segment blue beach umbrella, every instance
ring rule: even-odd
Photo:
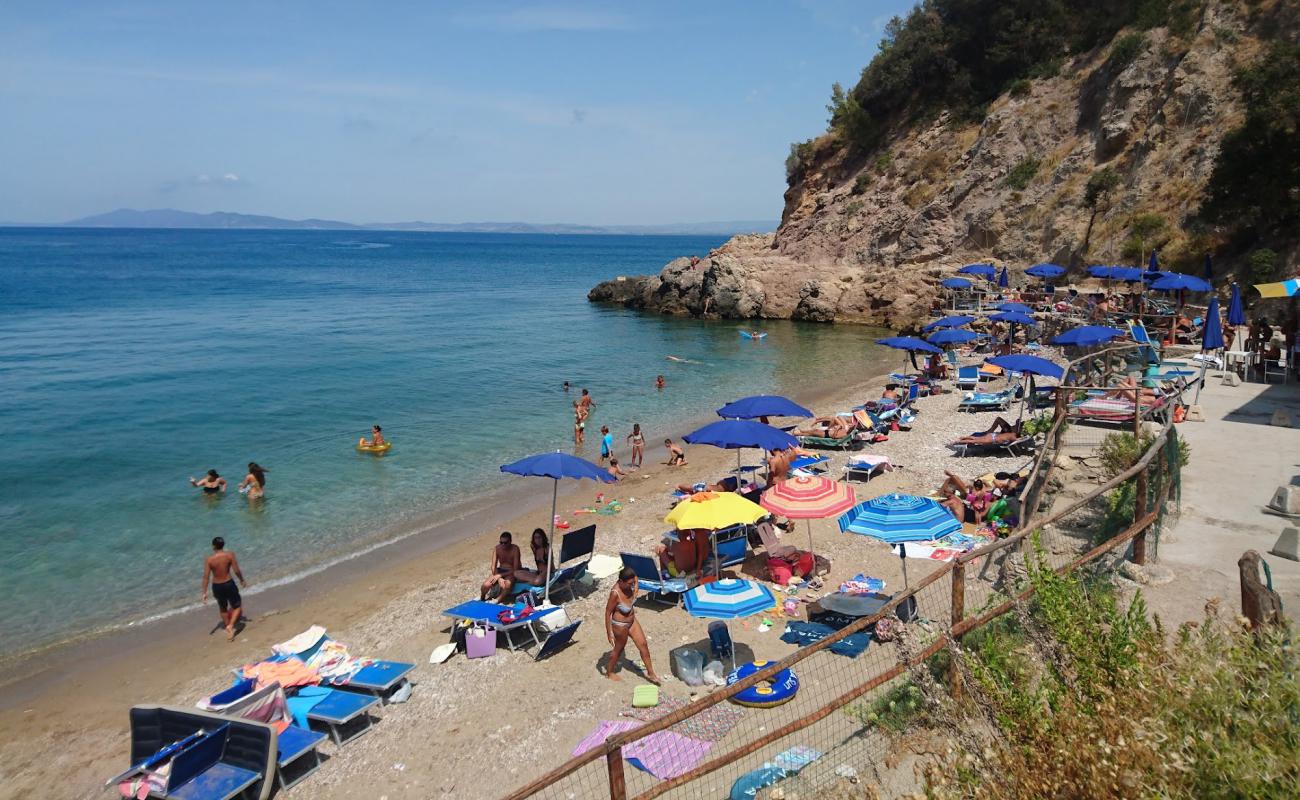
[[[990,280],[994,278],[996,271],[995,267],[990,264],[969,264],[957,270],[958,274],[975,275],[982,276]]]
[[[876,340],[876,343],[893,348],[908,351],[915,351],[933,353],[941,353],[940,349],[925,341],[914,337],[890,337],[888,338]]]
[[[737,449],[737,492],[740,487],[739,473],[740,469],[740,455],[739,450],[747,448],[759,448],[769,451],[783,450],[797,446],[798,440],[790,434],[772,426],[751,420],[724,419],[707,425],[683,437],[687,443],[708,445],[725,449]]]
[[[998,277],[997,284],[999,288],[1009,288],[1009,280],[1007,268],[1005,264]]]
[[[1081,326],[1066,331],[1052,339],[1050,343],[1056,345],[1085,347],[1105,343],[1124,335],[1124,331],[1106,326]]]
[[[1059,380],[1064,373],[1064,368],[1044,358],[1025,354],[1013,354],[989,359],[987,363],[997,366],[1007,371],[1055,378]]]
[[[1228,324],[1234,326],[1245,326],[1246,322],[1239,284],[1233,282],[1231,286],[1231,294],[1228,315]]]
[[[1167,273],[1151,284],[1152,289],[1158,291],[1181,291],[1186,290],[1200,292],[1210,291],[1213,287],[1202,279],[1195,276],[1179,273]]]
[[[1138,282],[1143,280],[1143,273],[1140,268],[1117,266],[1099,266],[1088,267],[1089,274],[1093,277],[1111,280],[1117,280],[1125,282]]]
[[[554,480],[550,532],[551,548],[555,547],[553,542],[559,479],[566,478],[579,480],[590,479],[607,483],[613,483],[616,479],[599,466],[579,457],[558,451],[530,456],[500,467],[501,472],[523,476],[550,478]],[[550,575],[552,559],[548,558],[546,569],[546,582],[545,601],[549,602]]]
[[[685,608],[691,616],[706,618],[731,619],[748,616],[772,609],[776,604],[775,596],[768,587],[760,583],[734,579],[722,579],[698,586],[685,594]]]
[[[1026,275],[1039,278],[1046,280],[1060,276],[1066,273],[1066,268],[1055,264],[1047,263],[1040,263],[1026,269]]]
[[[952,289],[968,289],[972,287],[972,282],[967,279],[954,277],[941,281],[941,287]]]
[[[941,346],[956,344],[963,344],[981,338],[981,334],[976,333],[972,331],[954,328],[936,331],[927,337],[926,341],[934,345]]]
[[[929,323],[922,328],[922,332],[929,332],[937,329],[958,327],[970,324],[975,318],[969,315],[958,315],[956,316],[947,316]]]
[[[1015,312],[1025,314],[1030,314],[1034,312],[1030,307],[1022,303],[1014,302],[1004,302],[995,307],[997,311],[1010,312]]]
[[[1035,319],[1027,314],[1015,311],[1006,311],[994,314],[989,317],[993,321],[1015,324],[1036,325]]]
[[[1223,336],[1219,301],[1217,297],[1212,297],[1206,310],[1202,341],[1202,352],[1203,356],[1214,350],[1224,349],[1225,343]],[[1197,389],[1194,399],[1194,404],[1198,402],[1200,390],[1204,382],[1207,365],[1206,357],[1201,360],[1201,379],[1197,385]]]
[[[798,417],[809,417],[814,416],[811,411],[782,396],[768,395],[758,395],[743,398],[725,405],[717,410],[717,415],[726,419],[754,419],[773,416]]]
[[[900,554],[903,558],[903,570],[905,587],[907,583],[905,551],[901,545],[906,542],[928,541],[962,530],[962,525],[951,513],[934,499],[902,494],[888,494],[860,503],[838,519],[840,531],[877,538],[891,545],[900,545]]]

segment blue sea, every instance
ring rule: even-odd
[[[673,256],[706,253],[719,238],[252,231],[0,229],[0,424],[7,440],[0,452],[0,634],[8,654],[181,608],[197,600],[202,560],[214,535],[224,536],[255,584],[287,579],[419,528],[457,500],[507,484],[497,466],[537,451],[572,447],[571,401],[584,386],[599,404],[591,423],[609,425],[619,443],[638,421],[652,444],[729,400],[757,392],[801,392],[875,373],[894,357],[879,352],[866,329],[771,322],[746,323],[770,334],[758,343],[739,337],[740,323],[668,318],[589,304],[584,296],[592,284],[615,275],[655,272]],[[251,460],[268,468],[266,500],[253,506],[233,490]],[[384,458],[357,453],[354,443],[377,421],[395,447]],[[213,467],[231,481],[231,492],[212,500],[187,484]],[[667,376],[665,391],[653,388],[656,374]],[[583,454],[594,458],[594,429]]]

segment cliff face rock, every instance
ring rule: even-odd
[[[687,258],[670,262],[658,275],[628,280],[620,291],[602,283],[588,297],[671,314],[872,323],[898,328],[910,327],[925,316],[942,280],[965,263],[991,261],[1020,269],[1044,260],[1070,266],[1076,279],[1086,264],[1135,261],[1133,250],[1161,246],[1162,263],[1191,269],[1203,256],[1205,244],[1179,228],[1186,215],[1195,210],[1213,168],[1221,137],[1241,120],[1240,100],[1231,83],[1235,68],[1259,48],[1233,2],[1209,2],[1194,32],[1179,40],[1160,28],[1144,32],[1135,56],[1114,58],[1115,43],[1067,63],[1056,77],[1031,80],[1017,94],[998,97],[980,125],[956,125],[945,113],[921,126],[897,132],[883,149],[869,154],[855,152],[828,134],[818,139],[787,190],[781,225],[775,234],[736,236],[693,267]],[[1106,167],[1118,174],[1121,182],[1094,210],[1084,204],[1084,187],[1091,174]],[[1135,244],[1135,218],[1146,220]]]

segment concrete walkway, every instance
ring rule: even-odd
[[[1166,527],[1159,544],[1158,561],[1176,574],[1173,583],[1142,588],[1152,610],[1171,626],[1202,618],[1205,602],[1216,596],[1222,600],[1222,613],[1230,618],[1241,613],[1237,560],[1249,548],[1258,551],[1272,569],[1273,587],[1282,597],[1285,615],[1293,621],[1300,620],[1300,563],[1268,554],[1284,527],[1300,527],[1300,520],[1291,520],[1263,511],[1278,485],[1300,485],[1300,385],[1246,383],[1235,387],[1224,386],[1216,373],[1211,372],[1199,399],[1206,421],[1180,423],[1178,430],[1191,447],[1190,465],[1182,471],[1182,514],[1174,527]],[[1274,427],[1270,424],[1275,409],[1286,409],[1297,428]]]

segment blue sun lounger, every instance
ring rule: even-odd
[[[136,776],[170,758],[170,769],[164,791],[160,796],[172,800],[230,800],[240,796],[265,800],[271,793],[271,782],[267,779],[275,769],[276,731],[271,725],[245,720],[228,718],[202,711],[161,706],[137,706],[130,710],[131,762],[135,766],[108,782],[113,783]],[[162,759],[154,762],[154,757],[174,742],[185,742]]]
[[[589,525],[566,534],[561,539],[559,558],[559,568],[553,571],[549,582],[551,599],[555,599],[557,593],[567,592],[571,599],[576,599],[573,584],[586,573],[587,567],[594,552],[596,525]],[[513,595],[531,592],[537,600],[546,596],[546,585],[536,585],[519,582],[515,584],[512,590]],[[564,565],[582,558],[579,563]]]
[[[510,633],[523,627],[531,634],[534,644],[542,644],[534,625],[541,617],[558,609],[558,606],[547,608],[538,608],[532,613],[514,622],[506,623],[500,621],[499,614],[511,607],[486,601],[470,600],[443,611],[442,614],[456,620],[467,620],[486,624],[499,633],[504,634],[509,649],[516,651],[517,647]]]
[[[620,557],[624,566],[633,569],[638,580],[639,588],[647,593],[644,597],[669,605],[680,605],[684,594],[689,588],[685,578],[667,577],[660,574],[657,560],[652,556],[621,552]],[[669,595],[677,595],[676,601],[664,599]]]
[[[377,660],[351,676],[347,683],[340,685],[338,688],[372,694],[379,698],[383,704],[387,704],[390,696],[407,681],[407,676],[416,666],[410,663],[381,660]]]
[[[372,729],[373,721],[370,712],[376,706],[380,705],[380,699],[374,695],[316,686],[301,689],[289,699],[290,709],[294,708],[294,700],[298,698],[310,698],[315,701],[305,713],[306,720],[325,725],[336,744],[340,746],[357,738]],[[345,737],[342,732],[349,727],[355,727],[356,731]]]
[[[991,410],[1006,410],[1010,407],[1014,394],[1010,389],[998,393],[970,392],[965,395],[959,403],[958,410],[963,410],[973,412]]]
[[[583,620],[579,619],[551,633],[539,648],[534,660],[539,661],[560,651],[570,643]]]
[[[291,725],[277,734],[277,763],[276,778],[281,789],[287,789],[300,782],[311,774],[321,763],[317,748],[327,738],[327,734]],[[259,708],[272,695],[282,692],[279,682],[274,682],[260,689],[254,690],[256,681],[251,679],[238,680],[235,685],[204,700],[198,706],[205,711],[233,718],[245,718],[247,713]]]
[[[956,387],[960,390],[973,390],[978,385],[979,379],[979,365],[971,365],[957,368]]]

